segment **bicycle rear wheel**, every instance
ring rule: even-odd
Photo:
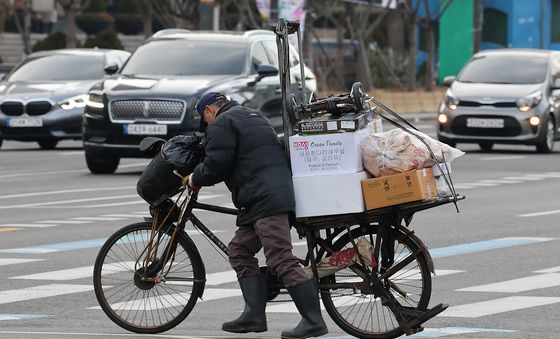
[[[148,222],[141,222],[124,227],[111,236],[102,247],[95,262],[93,280],[96,297],[101,307],[110,319],[122,328],[139,333],[159,333],[173,328],[186,318],[193,308],[203,289],[204,269],[197,249],[190,239],[180,234],[176,235],[177,243],[174,257],[166,263],[162,275],[158,275],[159,281],[145,280],[144,272],[165,258],[164,251],[171,239],[172,230],[159,231],[156,236],[160,241],[155,257],[144,266],[145,249],[149,245],[153,226]]]
[[[403,334],[398,322],[390,308],[383,304],[382,300],[372,292],[355,288],[322,288],[321,293],[322,301],[329,315],[338,326],[346,332],[360,338],[395,338]],[[402,306],[423,310],[427,308],[431,294],[431,277],[425,256],[423,252],[410,263],[385,280],[389,287],[389,291]],[[375,245],[378,227],[373,225],[367,230],[356,228],[340,237],[333,245],[333,250],[337,252],[352,247],[352,238],[356,240],[361,237],[365,237],[371,244]],[[395,244],[395,265],[402,261],[417,250],[418,246],[411,238],[401,231],[394,230]],[[365,270],[359,261],[352,266],[321,279],[320,283],[353,282],[362,282],[365,280],[351,269],[360,271]]]

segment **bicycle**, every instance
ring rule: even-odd
[[[432,259],[426,247],[418,237],[407,228],[416,212],[463,199],[459,196],[405,204],[368,211],[361,213],[297,219],[295,226],[300,236],[306,238],[308,250],[302,264],[310,267],[318,286],[323,305],[331,318],[343,331],[360,338],[394,338],[403,334],[412,334],[422,330],[421,324],[444,310],[447,306],[441,304],[428,310],[431,293],[431,275],[434,271]],[[226,255],[229,253],[225,244],[194,215],[193,210],[197,209],[233,215],[238,214],[236,209],[197,202],[198,193],[181,188],[176,200],[152,209],[153,217],[124,227],[112,235],[102,247],[95,262],[93,280],[96,297],[101,307],[110,319],[122,328],[139,333],[159,333],[175,327],[188,316],[204,293],[206,278],[204,263],[195,243],[185,231],[188,221]],[[316,263],[332,254],[348,249],[353,250],[357,258],[351,265],[337,272],[321,277]],[[268,274],[268,301],[277,297],[283,286]],[[357,247],[360,239],[369,241],[373,248],[370,258],[366,258]]]

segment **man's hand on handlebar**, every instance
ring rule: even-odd
[[[191,175],[187,175],[187,176],[182,177],[182,182],[183,186],[188,188],[188,189],[192,191],[196,191],[200,190],[201,186],[195,185],[190,179]]]

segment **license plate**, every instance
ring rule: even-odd
[[[131,135],[167,135],[167,125],[149,124],[128,124],[124,126],[124,133]]]
[[[9,118],[8,121],[8,126],[11,127],[42,127],[43,125],[43,120],[40,118]]]
[[[504,128],[504,119],[491,119],[471,118],[467,118],[467,119],[466,123],[467,127],[476,128]]]

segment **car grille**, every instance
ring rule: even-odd
[[[17,116],[21,115],[25,112],[30,115],[41,115],[49,112],[52,108],[52,104],[48,101],[32,101],[25,104],[17,101],[10,101],[4,102],[0,105],[0,109],[5,115],[12,116]]]
[[[461,100],[460,102],[459,100],[459,106],[470,107],[491,106],[499,108],[506,108],[517,107],[516,103],[514,102],[497,102],[488,104],[484,103],[485,104],[475,101],[465,101]]]
[[[28,102],[26,106],[26,110],[27,114],[32,115],[40,115],[44,114],[48,112],[52,109],[52,105],[50,102],[46,101],[35,101],[33,102]]]
[[[463,115],[453,119],[451,127],[451,132],[457,135],[482,136],[511,137],[520,135],[522,130],[520,125],[516,119],[511,117],[485,115],[484,118],[495,119],[504,119],[504,128],[473,128],[466,125],[467,118],[481,118],[481,116],[473,116]]]
[[[184,102],[175,100],[115,100],[110,102],[109,113],[113,121],[119,121],[123,122],[141,120],[145,120],[169,122],[181,122],[184,113],[186,108]]]
[[[12,116],[18,116],[22,114],[23,114],[24,108],[23,104],[20,102],[13,102],[7,101],[9,102],[4,102],[0,105],[0,109],[5,115]]]

